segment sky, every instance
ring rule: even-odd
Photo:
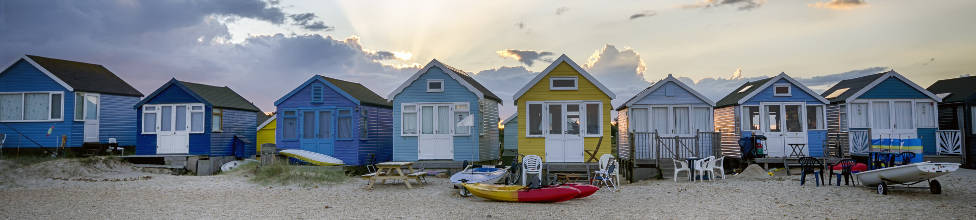
[[[469,73],[504,100],[499,117],[505,118],[514,113],[513,94],[560,55],[565,53],[618,95],[612,103],[616,106],[670,73],[716,101],[744,82],[787,73],[819,93],[841,80],[894,69],[925,88],[937,80],[976,73],[976,9],[976,0],[915,1],[911,0],[682,0],[656,1],[374,1],[252,0],[165,0],[161,1],[111,0],[80,1],[0,0],[0,61],[11,62],[27,54],[101,64],[147,95],[172,78],[232,88],[266,112],[275,112],[273,102],[315,74],[361,83],[384,97],[433,58]]]

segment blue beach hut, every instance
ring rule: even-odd
[[[371,161],[384,162],[392,159],[392,108],[389,102],[361,84],[318,75],[312,77],[274,103],[277,109],[276,118],[280,119],[276,128],[276,144],[279,149],[300,149],[332,156],[343,161],[347,165],[362,165]]]
[[[734,90],[728,95],[716,103],[714,113],[715,131],[734,134],[729,136],[723,135],[722,148],[723,154],[734,156],[740,156],[739,147],[736,141],[741,137],[747,137],[755,134],[767,136],[765,151],[768,157],[779,157],[796,156],[792,147],[796,145],[799,156],[824,157],[824,145],[827,132],[824,119],[825,115],[824,109],[828,101],[824,98],[784,73],[776,76],[746,83]]]
[[[499,159],[498,105],[502,102],[499,98],[465,72],[448,66],[436,60],[432,60],[427,65],[404,82],[387,97],[393,101],[393,161],[411,161],[424,160],[481,161]]]
[[[188,82],[172,79],[135,105],[138,114],[137,121],[140,127],[134,131],[138,135],[136,155],[183,155],[208,156],[211,161],[250,157],[256,154],[255,144],[257,120],[257,115],[262,114],[259,108],[229,88]]]
[[[136,111],[131,107],[144,95],[102,65],[28,55],[16,60],[0,73],[0,134],[6,135],[5,148],[29,148],[56,147],[62,143],[61,136],[66,138],[65,147],[79,147],[87,143],[104,144],[113,139],[121,146],[135,146],[137,137],[131,132],[136,129]]]

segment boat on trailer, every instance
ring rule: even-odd
[[[497,183],[507,177],[509,172],[509,167],[498,168],[493,166],[481,165],[467,165],[465,169],[451,176],[450,180],[454,187],[459,189],[459,195],[466,197],[471,195],[469,191],[460,184],[467,183],[481,183],[492,184]]]
[[[876,187],[879,194],[885,195],[889,193],[889,188],[895,185],[900,185],[907,188],[913,185],[924,182],[928,182],[930,192],[934,194],[941,194],[941,184],[934,178],[956,171],[960,165],[959,163],[942,163],[922,162],[885,168],[872,170],[856,173],[854,175],[862,185],[869,187]]]

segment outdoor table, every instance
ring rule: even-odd
[[[802,157],[804,156],[803,151],[806,145],[807,144],[788,144],[792,150],[789,156],[790,157]]]
[[[691,181],[694,181],[696,177],[695,172],[695,166],[694,161],[702,159],[702,158],[693,157],[690,157],[686,158],[686,159],[689,166],[690,172],[689,178],[690,176]]]
[[[367,188],[371,190],[376,180],[380,180],[384,185],[387,179],[394,180],[402,180],[408,188],[412,188],[411,183],[407,180],[412,179],[420,183],[420,177],[417,175],[411,175],[415,173],[412,167],[413,162],[384,162],[375,164],[377,172],[364,175],[362,177],[368,179],[369,183]],[[404,172],[404,168],[408,171],[409,172]]]

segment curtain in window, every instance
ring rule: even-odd
[[[917,127],[922,128],[936,128],[935,117],[935,113],[932,102],[916,102],[917,120]]]
[[[691,119],[694,123],[693,130],[704,131],[710,131],[713,129],[709,122],[711,121],[711,113],[708,108],[704,107],[695,107],[693,110],[693,115]]]
[[[529,125],[528,127],[530,135],[542,135],[543,126],[542,119],[542,104],[529,104],[528,112],[528,116],[527,120]]]
[[[190,124],[191,128],[191,132],[203,132],[204,130],[204,120],[205,122],[203,107],[201,106],[191,106]]]
[[[20,94],[0,94],[0,120],[23,120],[23,96]]]
[[[297,132],[298,128],[297,123],[297,119],[294,111],[290,112],[285,112],[284,114],[283,125],[283,129],[282,134],[283,132],[284,139],[296,139],[297,137]]]
[[[641,108],[634,108],[631,113],[630,124],[633,125],[633,131],[640,132],[648,132],[648,110]]]
[[[156,117],[157,113],[155,112],[144,112],[143,115],[143,132],[155,132],[156,121]]]
[[[339,115],[337,133],[337,138],[352,138],[351,133],[352,135],[352,118],[350,110],[339,110],[338,113]]]
[[[599,123],[602,116],[602,109],[600,109],[600,104],[586,104],[586,134],[597,135],[601,134],[603,125]]]
[[[823,120],[823,106],[815,105],[806,106],[807,112],[807,117],[806,121],[808,129],[822,129]]]
[[[25,111],[24,120],[47,120],[49,116],[50,112],[49,106],[50,104],[50,96],[46,93],[28,93],[24,95],[25,101]]]
[[[868,117],[868,104],[864,103],[855,103],[853,104],[849,104],[849,111],[850,117],[849,128],[869,128]]]
[[[422,106],[421,109],[421,133],[424,134],[433,134],[434,126],[434,107],[432,106]]]
[[[438,134],[450,134],[451,118],[449,108],[448,106],[439,106],[437,107],[438,113],[437,127],[436,132]]]
[[[403,126],[403,133],[406,134],[417,134],[417,113],[415,112],[405,112],[404,111],[402,120]]]
[[[884,101],[882,102],[872,102],[872,127],[878,129],[890,129],[890,111],[889,102]]]
[[[690,134],[689,127],[690,120],[689,117],[689,108],[683,107],[675,107],[673,109],[675,128],[675,134]]]
[[[651,110],[651,131],[655,131],[661,133],[672,133],[669,128],[668,113],[668,107],[653,107]]]
[[[455,112],[455,116],[454,120],[455,126],[455,134],[469,134],[470,132],[470,125],[473,124],[473,118],[470,114],[469,112]]]
[[[909,101],[895,101],[893,107],[894,119],[894,129],[914,129],[913,120],[914,118],[912,112],[912,103]]]
[[[187,129],[187,110],[186,106],[176,106],[176,109],[175,114],[176,112],[175,129],[177,131],[186,131]]]
[[[318,136],[321,138],[325,138],[327,139],[331,138],[332,117],[332,113],[329,111],[322,111],[320,112],[319,113],[319,119],[318,123],[319,129],[318,133],[319,132]]]
[[[159,109],[161,109],[160,116],[161,116],[160,123],[161,128],[160,131],[172,131],[172,115],[173,111],[172,106],[163,106]]]

